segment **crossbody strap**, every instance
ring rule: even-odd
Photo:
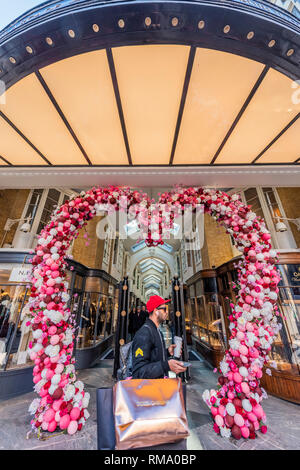
[[[158,335],[159,335],[162,347],[163,359],[164,360],[166,360],[165,355],[165,350],[161,335],[161,333],[158,329]],[[154,340],[153,333],[149,325],[145,324],[143,326],[147,327],[151,332],[153,342],[154,344]]]

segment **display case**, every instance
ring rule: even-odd
[[[186,320],[191,328],[192,340],[196,348],[211,364],[216,365],[225,349],[224,339],[225,336],[223,315],[221,306],[219,302],[215,270],[205,270],[199,272],[187,281],[187,291],[185,311],[186,311]]]
[[[261,382],[268,392],[282,398],[292,401],[296,403],[300,403],[300,252],[296,251],[288,252],[278,253],[278,262],[277,266],[281,275],[281,280],[278,286],[279,288],[278,304],[280,315],[277,320],[283,325],[272,346],[272,350],[269,354],[270,359],[268,364],[263,368],[271,370],[271,375],[264,373]],[[226,327],[227,338],[229,334],[228,324],[229,326],[228,316],[231,312],[230,303],[235,303],[237,290],[234,286],[237,280],[237,273],[236,264],[237,258],[217,268],[218,291],[220,303],[224,312],[224,319]]]

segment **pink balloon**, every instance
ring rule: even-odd
[[[42,387],[39,393],[41,397],[43,397],[47,395],[48,395],[48,390],[43,387]]]
[[[53,287],[47,287],[46,289],[46,293],[47,295],[51,295],[55,292],[54,291]],[[54,282],[55,284],[55,281]]]
[[[260,419],[262,418],[264,413],[263,409],[261,405],[258,404],[254,406],[252,411],[253,411],[254,414]]]
[[[236,357],[240,355],[239,351],[237,350],[235,350],[231,349],[230,352],[232,356]]]
[[[71,435],[75,434],[78,428],[78,424],[77,421],[71,421],[68,427],[68,434]]]
[[[237,336],[236,334],[237,339],[241,341],[242,340],[245,338],[245,334],[243,332],[239,331],[238,330]]]
[[[54,375],[54,371],[50,369],[48,369],[46,373],[46,378],[47,380],[51,380]]]
[[[259,353],[257,349],[253,347],[250,347],[249,350],[250,357],[254,358],[258,358],[259,357]]]
[[[57,426],[57,422],[54,420],[53,420],[49,423],[48,427],[48,431],[50,432],[54,432]]]
[[[233,392],[229,391],[227,395],[228,395],[228,399],[233,400],[234,397],[235,399],[235,394]]]
[[[253,422],[257,421],[257,419],[256,415],[252,412],[248,412],[247,415],[249,421]]]
[[[49,423],[45,421],[43,421],[41,426],[44,431],[47,431],[48,429],[48,427]]]
[[[58,399],[60,400],[56,400],[54,401],[52,406],[55,411],[58,411],[59,410],[62,403],[63,403],[63,399]]]
[[[246,440],[249,436],[250,432],[248,427],[245,426],[241,427],[242,438],[243,436]]]
[[[63,430],[68,428],[70,421],[70,416],[71,415],[67,414],[63,416],[62,416],[59,423],[61,429]]]
[[[260,422],[256,421],[254,423],[253,421],[254,428],[256,431],[259,430],[260,426],[259,427],[259,423]]]
[[[233,380],[233,372],[229,371],[231,372],[228,372],[228,377],[229,381]]]
[[[251,394],[250,393],[250,389],[249,386],[246,382],[242,382],[241,385],[242,392],[246,394],[247,395]]]
[[[219,414],[223,417],[225,416],[226,412],[225,407],[222,405],[221,404],[218,408],[218,414]]]
[[[240,414],[236,413],[234,417],[234,421],[237,426],[242,427],[244,426],[244,420],[242,416]]]
[[[47,404],[47,397],[46,396],[40,399],[42,400],[40,402],[41,406],[46,406]]]
[[[239,350],[240,354],[246,356],[247,356],[248,352],[248,348],[244,345],[240,345]]]
[[[36,385],[39,381],[40,381],[42,377],[41,378],[41,374],[38,374],[34,376],[33,381]]]
[[[57,331],[57,327],[55,326],[51,326],[48,331],[48,334],[52,336],[53,335],[55,335]]]
[[[218,414],[218,408],[217,408],[213,406],[211,408],[211,412],[214,417]]]
[[[224,421],[222,417],[223,416],[217,415],[215,417],[215,421],[218,426],[220,427],[224,425]]]
[[[78,407],[76,407],[72,409],[70,413],[70,417],[72,421],[75,421],[79,419],[80,415],[80,411]]]
[[[233,376],[234,381],[237,383],[241,383],[243,379],[243,378],[240,373],[236,372],[235,372]]]
[[[51,408],[47,410],[44,415],[44,421],[46,421],[48,423],[52,421],[53,420],[54,420],[55,415],[55,411]]]
[[[51,363],[57,363],[59,359],[59,356],[54,356],[56,357],[51,357],[50,359]]]
[[[64,369],[64,365],[60,363],[58,364],[57,365],[55,371],[56,374],[60,374],[62,373]]]
[[[51,345],[53,345],[53,346],[59,343],[60,340],[59,335],[52,335],[50,341]]]

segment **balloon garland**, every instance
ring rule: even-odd
[[[254,438],[256,429],[266,432],[264,412],[260,404],[264,394],[259,386],[263,365],[267,361],[272,342],[280,327],[277,323],[277,311],[276,302],[280,277],[275,267],[276,252],[271,249],[269,233],[263,221],[241,202],[238,195],[230,196],[220,191],[198,188],[179,188],[169,193],[162,193],[158,203],[154,204],[146,194],[126,188],[111,186],[107,188],[94,188],[70,199],[55,210],[48,225],[41,231],[32,261],[33,268],[31,295],[29,300],[33,338],[29,346],[31,359],[34,363],[33,375],[34,389],[39,395],[30,405],[29,410],[34,416],[30,424],[36,432],[61,430],[73,434],[83,426],[88,418],[89,393],[85,392],[83,383],[76,378],[73,353],[75,333],[75,315],[70,311],[69,304],[68,283],[65,279],[67,263],[65,259],[67,250],[81,228],[100,211],[127,211],[128,215],[137,220],[141,232],[148,247],[163,244],[164,233],[173,227],[174,220],[186,208],[194,210],[201,203],[205,211],[214,217],[234,238],[237,246],[243,254],[238,272],[240,287],[236,305],[232,305],[232,312],[229,317],[231,334],[229,342],[230,347],[220,364],[219,390],[204,391],[203,398],[209,407],[214,418],[214,430],[224,436]]]
[[[226,227],[226,231],[234,238],[237,248],[243,253],[238,270],[238,277],[239,289],[236,300],[236,304],[231,304],[232,311],[229,317],[231,335],[229,341],[230,346],[220,364],[219,369],[220,374],[218,390],[206,390],[203,394],[203,399],[210,409],[214,422],[214,431],[224,437],[232,437],[239,440],[241,437],[255,439],[255,431],[259,430],[263,433],[267,432],[266,416],[260,403],[266,394],[260,387],[260,380],[263,374],[262,369],[269,359],[268,354],[272,344],[281,327],[277,322],[278,310],[276,303],[278,295],[279,271],[275,268],[276,256],[276,251],[271,248],[270,240],[271,236],[265,225],[264,221],[253,212],[250,207],[242,203],[238,195],[229,196],[225,192],[202,189],[190,188],[175,195],[166,194],[161,198],[162,202],[174,203],[179,202],[182,208],[187,204],[194,206],[200,203],[204,204],[204,211],[208,213],[222,225]]]

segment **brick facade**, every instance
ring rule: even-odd
[[[91,268],[101,269],[102,267],[103,252],[104,244],[104,240],[98,238],[96,234],[96,227],[98,223],[103,217],[101,216],[97,216],[90,220],[84,228],[80,230],[78,237],[75,241],[73,247],[72,253],[74,260],[75,260]],[[83,237],[87,233],[89,240]],[[85,246],[88,241],[89,245]]]
[[[226,262],[230,260],[234,255],[232,247],[230,237],[226,232],[224,227],[220,226],[210,215],[206,214],[204,215],[205,233],[204,245],[201,251],[202,261],[202,269],[208,269],[213,267],[213,266],[217,267]]]
[[[287,218],[300,218],[300,187],[283,187],[281,188],[277,188],[277,192],[279,196],[284,210]],[[298,231],[296,225],[290,222],[290,226],[296,243],[298,248],[300,248],[300,231]]]

